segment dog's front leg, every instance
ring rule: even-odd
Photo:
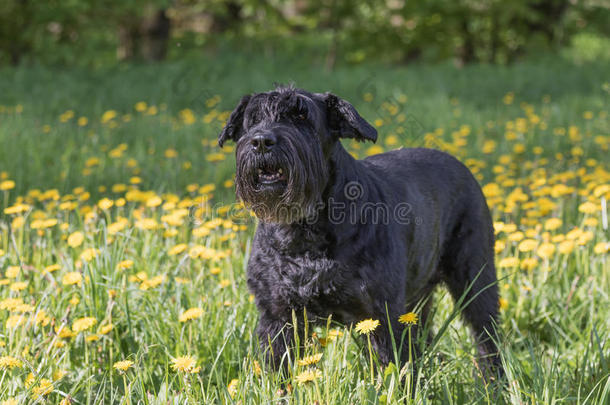
[[[371,337],[372,337],[372,343],[381,364],[386,365],[390,362],[396,362],[396,357],[394,351],[394,346],[392,340],[392,336],[389,329],[387,319],[383,319],[380,315],[380,324]],[[400,348],[400,343],[401,333],[403,328],[397,323],[392,323],[392,331],[397,349],[398,351]],[[404,352],[401,357],[404,359]]]
[[[265,363],[278,371],[282,365],[286,370],[288,366],[288,359],[283,358],[287,351],[292,345],[293,339],[293,329],[289,320],[280,320],[267,315],[261,315],[257,329],[261,350],[263,354]]]

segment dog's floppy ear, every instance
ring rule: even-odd
[[[242,127],[243,125],[244,111],[251,97],[250,95],[247,95],[242,98],[237,106],[231,114],[225,126],[219,135],[218,140],[218,144],[221,148],[225,142],[230,139],[235,142],[241,137],[243,129]]]
[[[331,131],[335,132],[339,137],[355,139],[359,141],[370,141],[375,142],[377,139],[377,130],[372,126],[363,118],[359,114],[353,106],[348,102],[330,93],[327,93],[323,95],[327,108],[329,124]]]

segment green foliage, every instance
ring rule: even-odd
[[[278,40],[305,35],[318,39],[317,52],[323,54],[328,68],[339,62],[359,63],[365,60],[378,59],[395,62],[406,62],[420,59],[431,61],[452,59],[461,64],[477,61],[499,63],[512,62],[524,54],[555,50],[569,44],[573,35],[584,31],[599,37],[607,37],[610,6],[604,1],[530,0],[425,0],[419,1],[397,0],[270,0],[261,2],[256,0],[134,0],[130,1],[104,0],[31,1],[27,0],[6,0],[0,10],[0,64],[17,63],[24,58],[53,63],[96,65],[113,63],[118,49],[143,34],[137,30],[144,18],[157,11],[165,11],[169,16],[174,43],[170,55],[180,58],[193,49],[198,50],[204,45],[213,46],[216,41],[226,39],[255,42],[269,50],[275,48]],[[134,37],[125,39],[125,31]]]
[[[32,388],[39,387],[41,378],[52,378],[55,390],[43,402],[57,403],[68,395],[78,403],[218,404],[308,403],[340,404],[479,404],[551,403],[606,404],[610,399],[608,254],[595,253],[593,246],[608,241],[599,210],[589,215],[577,210],[580,203],[591,197],[608,172],[608,64],[600,60],[578,67],[559,58],[501,66],[473,64],[458,70],[447,64],[400,68],[371,63],[325,71],[321,62],[309,66],[291,55],[223,51],[210,64],[208,56],[152,65],[131,65],[95,70],[36,67],[0,68],[0,184],[6,176],[16,182],[15,188],[0,191],[0,300],[19,297],[36,309],[22,315],[29,319],[44,310],[54,324],[5,327],[11,311],[0,309],[0,356],[16,356],[24,366],[10,370],[0,368],[0,401],[16,398],[23,403],[35,403]],[[576,187],[570,194],[551,198],[556,205],[551,215],[564,221],[552,236],[565,235],[575,227],[591,232],[592,239],[570,252],[539,261],[535,269],[499,268],[503,300],[501,353],[510,384],[503,388],[485,384],[478,375],[472,342],[445,289],[435,295],[434,331],[439,332],[434,348],[421,359],[419,378],[415,382],[409,367],[390,365],[384,369],[369,361],[366,341],[340,325],[316,328],[317,337],[329,337],[329,328],[342,331],[323,347],[319,339],[309,338],[299,356],[323,353],[316,366],[322,373],[315,382],[300,384],[294,380],[305,369],[290,358],[286,374],[256,368],[261,358],[254,332],[258,316],[247,290],[244,268],[252,236],[253,222],[237,232],[223,226],[210,227],[210,234],[196,238],[192,232],[199,218],[189,216],[173,236],[166,236],[162,227],[147,230],[135,224],[144,217],[162,223],[172,206],[148,204],[149,199],[117,205],[122,193],[112,191],[112,186],[139,177],[139,188],[166,200],[170,192],[190,201],[192,185],[213,184],[213,206],[233,204],[233,153],[225,147],[222,160],[209,160],[220,151],[214,143],[223,119],[244,92],[268,90],[275,81],[290,82],[315,91],[330,90],[351,101],[363,116],[380,127],[378,145],[344,144],[352,153],[362,156],[380,149],[425,145],[431,134],[437,134],[435,147],[466,140],[455,152],[475,169],[483,185],[504,176],[506,193],[526,189],[540,180]],[[36,189],[56,196],[35,201],[21,228],[13,227],[14,216],[3,209]],[[54,328],[82,317],[94,317],[99,324],[77,336],[60,338]],[[192,374],[172,371],[172,358],[189,354],[201,369]],[[187,252],[195,244],[229,254],[215,261],[191,257]],[[524,218],[525,203],[510,213],[494,208],[494,220],[513,224]],[[509,256],[535,257],[535,252],[522,252],[502,233],[506,246],[498,255],[497,262]],[[133,277],[142,272],[150,278],[165,275],[163,283],[145,290]],[[44,217],[60,221],[48,229],[32,229],[34,220]],[[69,272],[82,273],[82,285],[65,285],[62,278]],[[182,323],[178,319],[189,308],[201,308],[202,316]],[[70,246],[65,239],[75,231],[86,235],[82,246]],[[515,140],[508,136],[509,122],[528,126]],[[123,374],[112,365],[127,358],[135,363]],[[121,217],[128,222],[124,229],[111,235],[109,227]],[[98,250],[94,259],[84,262],[79,255],[89,246]],[[538,232],[533,238],[542,239],[542,217],[537,224],[519,229]],[[17,278],[6,278],[8,266],[22,266]],[[102,197],[113,199],[115,207],[99,209]],[[493,140],[496,150],[483,154],[481,145]],[[18,292],[10,288],[16,282],[28,282],[28,288]],[[178,255],[169,252],[182,242],[189,247]],[[31,372],[38,379],[29,389],[24,382]],[[41,271],[51,264],[61,265],[52,273]],[[77,203],[78,209],[57,208],[65,203]],[[130,268],[116,268],[124,260],[133,260]],[[598,219],[597,225],[584,225],[590,218]],[[111,323],[114,328],[103,333],[100,328]],[[514,152],[517,144],[527,145],[520,153]],[[124,153],[112,153],[124,143]]]

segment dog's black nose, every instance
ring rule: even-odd
[[[252,145],[254,150],[257,152],[263,153],[268,151],[276,144],[277,140],[276,136],[272,133],[268,132],[269,133],[263,133],[255,135],[250,141]]]

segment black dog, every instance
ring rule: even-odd
[[[236,191],[238,198],[253,209],[260,221],[254,239],[248,266],[248,285],[255,296],[260,315],[258,333],[264,349],[271,342],[270,359],[278,366],[292,337],[290,326],[293,309],[297,315],[306,311],[309,321],[326,320],[329,315],[340,322],[349,323],[371,318],[382,322],[371,337],[379,358],[384,363],[394,360],[389,327],[399,341],[403,327],[396,319],[428,296],[439,282],[444,282],[455,299],[462,298],[466,306],[463,312],[477,339],[480,353],[490,356],[492,363],[499,366],[494,328],[498,315],[498,295],[494,262],[494,236],[490,214],[480,187],[467,168],[449,154],[429,149],[400,149],[356,161],[342,146],[339,138],[354,138],[360,141],[377,141],[377,131],[361,117],[351,104],[331,94],[311,93],[290,87],[281,87],[272,92],[243,96],[218,138],[220,147],[229,139],[236,142]],[[428,304],[420,312],[421,320],[425,322]]]

